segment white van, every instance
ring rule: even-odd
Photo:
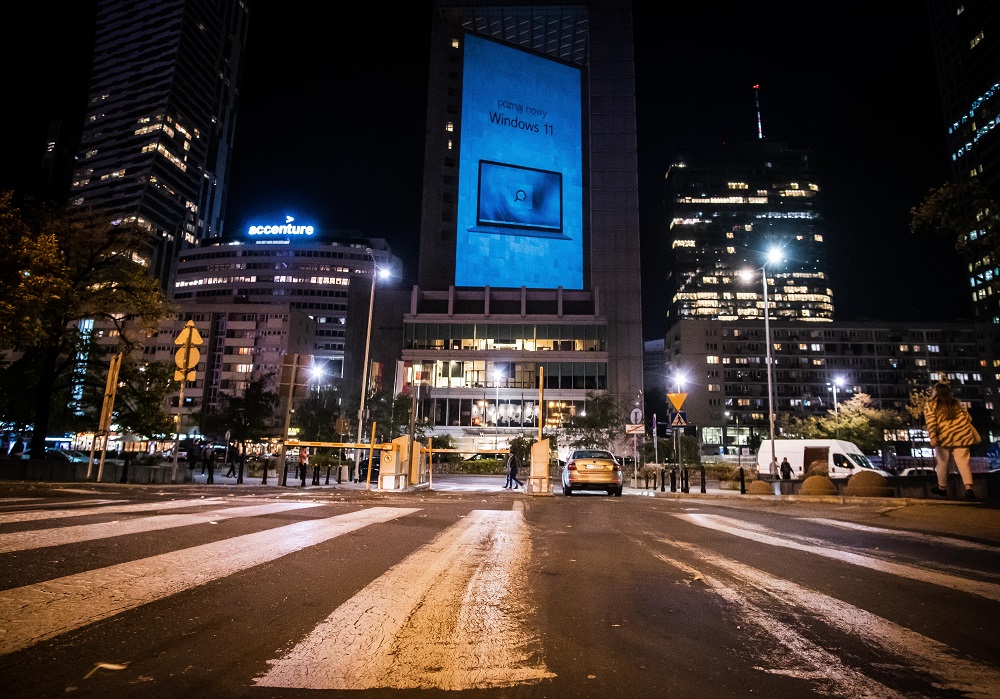
[[[780,465],[783,459],[787,458],[793,470],[793,476],[800,478],[804,476],[813,462],[819,461],[827,465],[829,478],[846,478],[861,470],[870,470],[885,476],[890,475],[875,466],[854,443],[845,440],[829,439],[780,439],[775,441],[774,455],[778,464],[775,475],[780,477]],[[757,461],[759,473],[770,474],[771,440],[762,440],[758,452]]]

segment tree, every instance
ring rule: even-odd
[[[114,422],[124,431],[141,437],[162,439],[173,432],[174,426],[173,416],[164,409],[165,400],[174,388],[173,380],[174,366],[166,362],[141,363],[132,355],[125,355],[119,371],[119,380],[114,409]]]
[[[621,403],[613,394],[605,392],[598,393],[588,392],[586,396],[587,404],[586,414],[577,414],[565,431],[568,445],[577,448],[595,448],[608,449],[618,453],[624,443],[622,439],[625,422],[625,409]]]
[[[272,373],[253,376],[240,393],[219,392],[220,407],[218,411],[203,416],[204,423],[214,432],[230,431],[230,438],[240,444],[240,466],[238,482],[242,482],[243,466],[246,456],[246,446],[248,442],[263,438],[273,421],[275,408],[278,404],[278,394],[271,388],[274,378]]]
[[[897,410],[877,408],[869,395],[862,393],[855,393],[849,399],[840,404],[836,411],[828,411],[825,415],[800,418],[787,418],[782,414],[782,436],[788,438],[817,439],[841,439],[855,443],[864,452],[869,454],[879,452],[884,442],[884,430],[893,430],[906,427],[908,420]]]
[[[83,212],[73,217],[46,204],[16,203],[13,193],[0,194],[0,250],[8,264],[0,278],[0,342],[4,348],[21,353],[21,358],[32,367],[33,385],[23,385],[19,393],[33,403],[32,456],[44,459],[45,440],[50,424],[53,403],[81,372],[81,361],[91,376],[107,372],[94,366],[100,360],[87,346],[90,341],[85,320],[106,322],[115,330],[126,353],[134,347],[125,328],[132,323],[138,323],[148,332],[153,332],[170,309],[157,282],[142,263],[149,248],[149,234],[137,225],[114,225],[98,212]]]
[[[927,232],[948,237],[952,240],[957,251],[964,252],[972,239],[979,240],[993,257],[994,262],[1000,258],[1000,208],[984,187],[975,179],[960,184],[947,183],[937,188],[931,189],[921,203],[911,209],[911,230],[916,233]]]
[[[336,431],[336,422],[342,415],[342,409],[339,403],[340,392],[331,386],[317,391],[310,391],[305,399],[296,408],[294,415],[294,423],[299,429],[299,438],[304,441],[339,441],[340,436]]]

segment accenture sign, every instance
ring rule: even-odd
[[[298,225],[294,224],[294,218],[290,216],[286,216],[286,222],[282,225],[253,225],[249,227],[247,232],[249,236],[255,237],[262,236],[312,236],[315,231],[314,227],[310,225]]]

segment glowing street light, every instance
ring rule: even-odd
[[[367,329],[361,390],[360,405],[358,415],[358,433],[357,444],[362,443],[364,426],[364,414],[366,399],[368,391],[368,373],[373,314],[376,280],[377,275],[386,278],[392,275],[389,269],[378,266],[371,248],[366,248],[367,254],[371,257],[372,267],[371,287],[368,314]],[[360,450],[355,447],[355,473],[357,473],[360,459]]]
[[[772,458],[770,464],[771,475],[776,475],[775,419],[773,381],[773,372],[771,352],[772,344],[769,322],[769,297],[766,270],[768,264],[778,264],[784,259],[780,248],[772,247],[767,254],[767,262],[756,270],[746,270],[740,273],[744,280],[748,280],[752,277],[753,271],[759,271],[762,282],[764,316],[766,347],[766,362],[769,424],[769,432]]]
[[[833,400],[835,416],[836,430],[836,435],[839,439],[839,408],[837,396],[837,389],[844,384],[844,377],[835,377],[831,385],[833,393]]]

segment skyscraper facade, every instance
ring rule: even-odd
[[[400,384],[419,388],[424,422],[456,429],[478,439],[484,427],[494,430],[562,424],[585,405],[587,390],[607,390],[631,408],[642,392],[642,351],[632,10],[629,0],[597,0],[574,4],[539,2],[523,4],[437,1],[433,11],[418,284],[403,324],[407,325]]]
[[[947,144],[953,181],[960,184],[974,181],[981,184],[994,202],[1000,202],[1000,69],[1000,5],[990,0],[928,0],[931,34],[944,114]],[[968,263],[972,305],[976,319],[1000,324],[1000,261],[987,244],[980,230],[969,230],[965,256]]]
[[[669,273],[668,325],[686,318],[729,320],[763,319],[767,301],[770,319],[829,322],[835,312],[827,264],[825,231],[820,203],[822,196],[809,152],[761,140],[756,142],[693,147],[673,160],[666,177],[672,267]],[[758,274],[772,248],[780,251],[780,261],[766,265],[767,300]],[[742,272],[754,272],[748,280]]]
[[[149,231],[149,249],[135,252],[146,260],[166,291],[171,288],[174,262],[181,248],[222,234],[226,183],[229,171],[248,12],[247,0],[167,0],[150,4],[126,0],[98,0],[97,7],[96,40],[85,123],[68,202],[70,208],[93,208],[106,212],[113,221],[134,222]]]

